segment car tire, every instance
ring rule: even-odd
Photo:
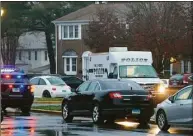
[[[159,110],[161,111],[158,111],[156,118],[156,122],[158,126],[160,129],[160,130],[165,131],[166,131],[170,128],[170,124],[169,126],[168,124],[165,112],[163,110]]]
[[[50,92],[46,90],[46,91],[43,92],[42,96],[46,98],[51,98],[51,96]]]
[[[68,123],[72,122],[73,118],[72,114],[71,116],[70,113],[69,107],[67,102],[63,104],[62,107],[62,114],[63,120],[67,122]]]
[[[92,111],[92,119],[94,124],[100,124],[104,123],[104,119],[101,114],[101,110],[98,104],[94,104]]]
[[[22,107],[20,108],[23,114],[29,114],[31,110],[31,107]]]

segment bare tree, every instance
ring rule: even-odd
[[[116,10],[110,7],[106,6],[104,7],[106,8],[102,7],[98,8],[97,11],[96,16],[93,16],[93,18],[90,22],[88,26],[87,33],[87,35],[83,38],[86,45],[90,47],[90,49],[94,50],[97,52],[99,52],[108,51],[109,47],[116,46],[128,46],[129,44],[129,37],[127,31],[125,22],[118,16],[117,12],[114,11]]]
[[[175,57],[183,53],[188,53],[188,49],[190,49],[190,30],[190,15],[189,13],[190,3],[182,2],[133,2],[128,4],[128,8],[132,10],[127,16],[127,20],[130,25],[132,35],[133,43],[136,49],[144,49],[152,51],[154,60],[154,64],[158,72],[162,72],[164,65],[168,65],[170,57]]]

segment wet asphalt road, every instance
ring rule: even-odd
[[[136,123],[126,122],[118,122],[114,124],[106,125],[108,124],[98,125],[93,125],[92,121],[90,119],[86,118],[75,118],[73,122],[74,123],[68,123],[68,124],[63,121],[61,116],[45,114],[43,113],[32,113],[28,116],[24,116],[19,113],[8,113],[4,118],[3,122],[1,124],[1,136],[133,136],[141,136],[145,135],[149,136],[153,136],[157,135],[162,136],[168,136],[173,135],[177,136],[188,135],[192,135],[193,133],[192,129],[184,128],[177,128],[173,127],[168,131],[170,132],[162,132],[158,129],[156,125],[150,124],[149,126],[143,127]]]

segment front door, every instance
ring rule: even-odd
[[[84,95],[84,91],[85,93],[88,89],[89,83],[90,85],[90,81],[87,81],[85,82],[78,87],[76,93],[75,91],[74,95],[71,96],[71,102],[72,106],[70,107],[73,107],[73,112],[79,112],[80,110],[84,110],[83,102],[84,103],[85,103],[84,100],[85,102]]]
[[[182,124],[190,122],[192,119],[192,98],[191,100],[192,96],[192,87],[187,87],[183,89],[177,93],[174,97],[174,103],[171,103],[169,107],[168,107],[166,111],[168,122],[174,123],[177,124]]]

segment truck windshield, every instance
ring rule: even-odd
[[[126,65],[124,66],[119,66],[119,74],[120,78],[156,78],[158,77],[156,72],[154,68],[150,65]]]

